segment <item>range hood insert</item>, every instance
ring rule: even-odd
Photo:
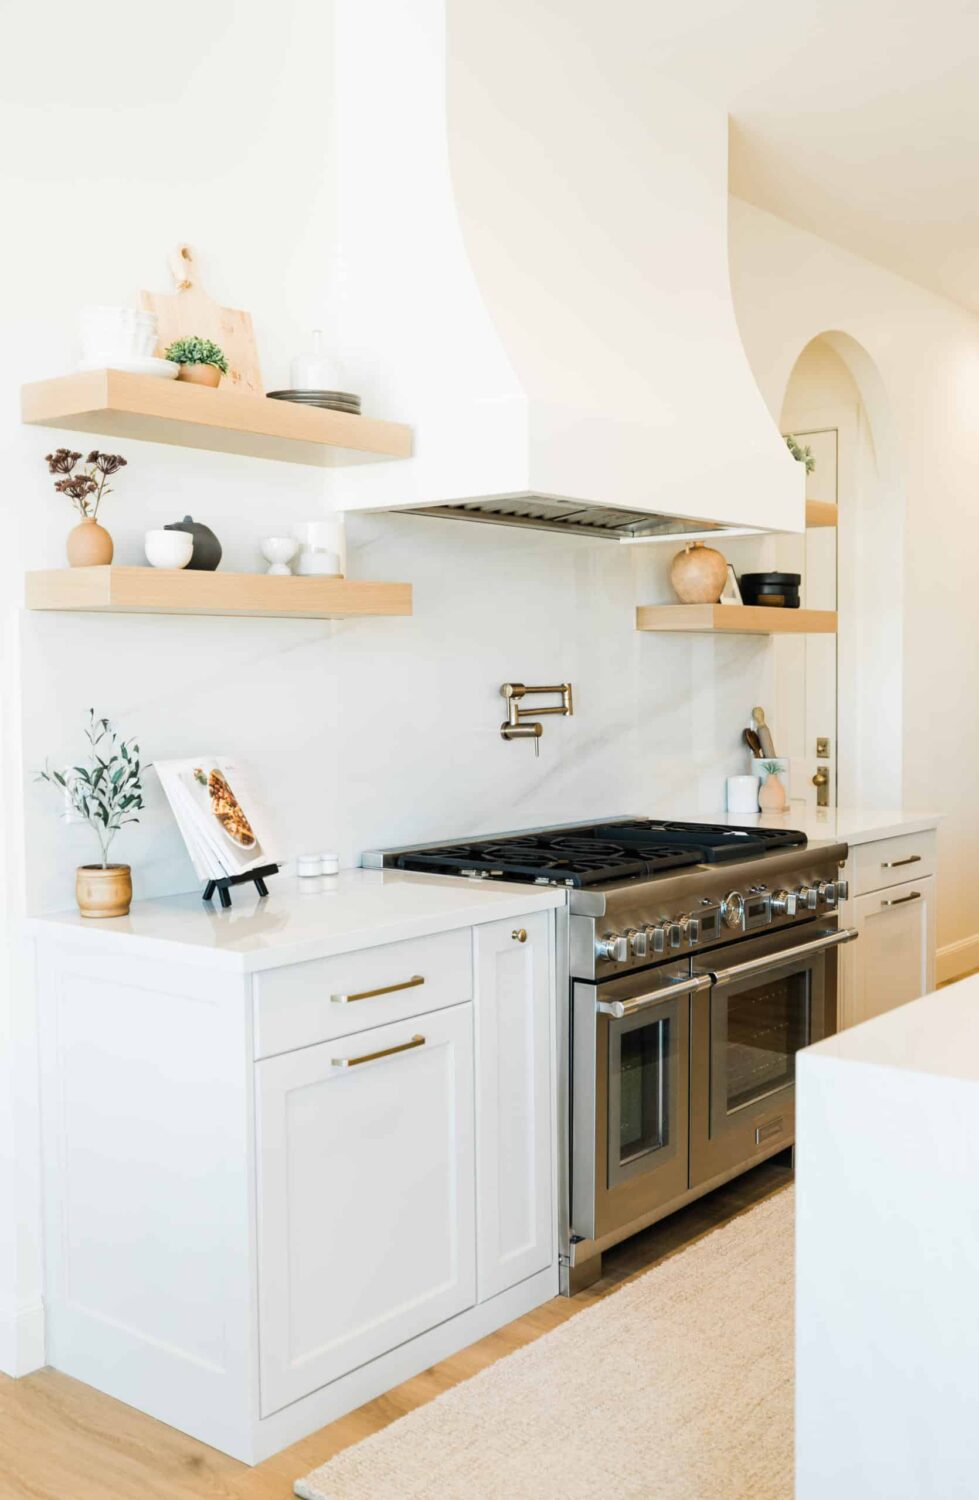
[[[336,0],[337,297],[334,331],[349,388],[362,391],[365,410],[411,422],[416,433],[413,457],[396,463],[356,464],[333,473],[333,503],[343,510],[395,510],[625,541],[719,532],[804,529],[804,474],[787,450],[755,384],[736,325],[727,264],[727,117],[654,75],[644,62],[657,7],[630,6],[616,25],[582,0]]]

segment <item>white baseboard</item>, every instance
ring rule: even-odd
[[[975,934],[939,948],[936,955],[936,971],[938,983],[947,982],[979,969],[979,934]]]
[[[35,1303],[19,1308],[0,1308],[0,1372],[15,1378],[28,1374],[44,1366],[45,1355],[44,1307],[39,1298]]]

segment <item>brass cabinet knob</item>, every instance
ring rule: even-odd
[[[511,935],[512,939],[522,943],[526,942],[527,938],[527,932],[525,928],[514,929]]]

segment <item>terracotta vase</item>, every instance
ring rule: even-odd
[[[78,867],[76,874],[76,898],[80,915],[86,918],[110,918],[128,914],[132,899],[132,887],[131,868],[127,865],[86,865]]]
[[[178,374],[178,380],[189,382],[208,387],[216,388],[219,384],[221,379],[221,372],[216,366],[205,364],[180,364]]]
[[[759,789],[758,800],[760,811],[784,811],[788,804],[785,787],[777,774],[771,773],[766,776]]]
[[[727,579],[727,561],[719,552],[698,542],[692,542],[674,557],[670,570],[670,583],[681,602],[690,604],[715,603],[719,601]]]
[[[111,564],[114,548],[111,536],[93,517],[86,517],[69,532],[66,542],[66,552],[70,567],[83,567]]]

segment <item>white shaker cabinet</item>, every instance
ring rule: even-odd
[[[553,1064],[550,914],[538,912],[519,921],[490,922],[474,930],[476,1053],[478,1295],[481,1302],[541,1270],[553,1260],[555,1243],[552,1143]]]
[[[257,1064],[258,1192],[261,1379],[261,1410],[264,1417],[471,1306],[476,1301],[474,1239],[472,1006],[464,1004],[273,1057]]]
[[[846,1021],[854,1025],[929,993],[934,987],[934,957],[935,945],[934,876],[927,877],[857,897],[853,904],[853,920],[860,937],[852,946],[852,1004]]]

